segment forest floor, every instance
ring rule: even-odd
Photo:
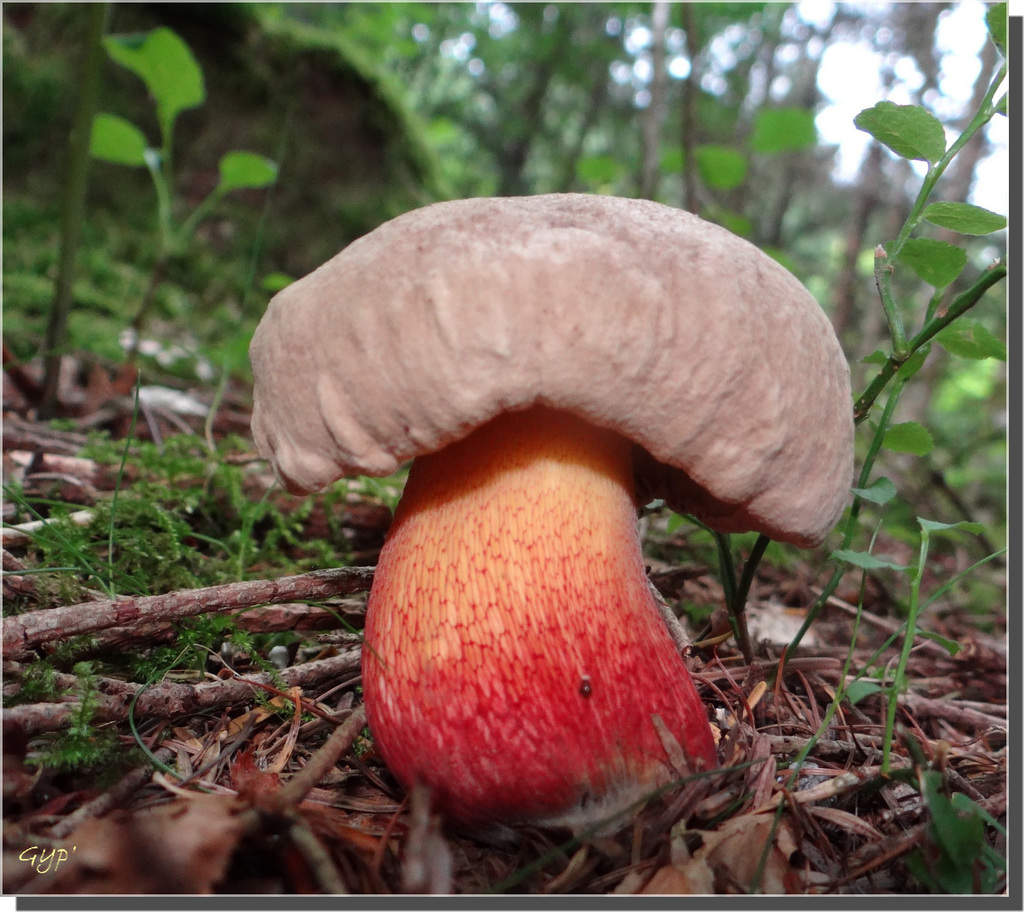
[[[276,501],[269,469],[247,445],[246,390],[225,389],[210,421],[180,403],[211,405],[212,394],[195,393],[133,410],[131,379],[93,372],[64,391],[67,416],[58,428],[32,418],[33,374],[20,368],[5,371],[3,712],[4,892],[32,893],[748,893],[874,894],[931,891],[997,893],[1005,891],[1007,671],[1002,604],[983,620],[955,610],[932,610],[911,652],[892,739],[886,739],[885,675],[848,684],[851,669],[894,667],[903,642],[896,598],[880,577],[842,585],[784,668],[779,659],[822,583],[811,563],[761,564],[747,604],[756,657],[748,664],[730,640],[706,646],[707,623],[686,658],[718,733],[721,769],[678,783],[600,834],[521,826],[486,833],[460,832],[431,813],[428,796],[398,787],[371,746],[360,706],[359,635],[372,569],[391,513],[375,493],[353,487],[340,503],[319,499],[299,513],[296,499]],[[283,572],[263,560],[245,567],[245,579],[183,590],[158,584],[125,594],[73,586],[40,542],[47,529],[88,528],[117,497],[127,506],[133,485],[149,482],[146,467],[105,465],[90,455],[90,432],[107,430],[114,442],[154,440],[158,450],[184,432],[215,443],[233,434],[244,442],[229,457],[244,475],[244,496],[295,511],[290,548],[341,535],[352,567],[310,572]],[[184,622],[227,616],[243,647],[230,650],[209,639],[203,665],[146,676],[123,660],[177,644]],[[698,606],[718,626],[723,592],[707,563],[652,559],[651,578],[671,606]],[[74,763],[75,737],[107,746],[102,762]],[[114,525],[106,519],[91,549],[114,540]],[[205,540],[195,527],[183,546],[201,548]],[[25,501],[39,514],[26,526]]]

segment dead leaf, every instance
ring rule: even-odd
[[[209,894],[222,879],[245,827],[244,802],[232,797],[196,793],[186,798],[132,812],[116,812],[105,817],[89,819],[66,839],[67,861],[55,872],[51,883],[39,884],[39,892],[80,894],[167,893],[188,893]]]
[[[266,803],[267,798],[276,794],[281,788],[280,777],[276,771],[261,768],[255,756],[254,748],[250,747],[240,751],[230,767],[231,786],[238,792],[239,796],[249,802],[254,806],[259,807]]]
[[[790,859],[799,846],[785,817],[775,825],[775,816],[771,814],[746,814],[729,819],[714,831],[682,831],[673,834],[673,866],[682,876],[676,879],[661,869],[644,892],[663,892],[650,887],[676,886],[682,892],[746,893],[754,891],[771,894],[801,892],[806,888],[799,871],[791,866]],[[703,844],[689,857],[683,840],[699,834]]]
[[[674,894],[691,895],[714,894],[714,876],[708,865],[702,862],[688,865],[686,870],[682,871],[671,865],[666,865],[658,870],[640,893],[646,894]]]

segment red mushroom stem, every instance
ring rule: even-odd
[[[704,707],[648,589],[636,520],[630,443],[621,436],[565,414],[539,407],[501,416],[443,450],[416,460],[379,561],[368,607],[363,664],[365,697],[370,728],[386,763],[402,784],[426,783],[444,814],[468,824],[527,819],[590,824],[682,774],[716,766],[716,751]]]

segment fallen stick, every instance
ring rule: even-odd
[[[361,705],[354,709],[347,719],[334,731],[325,744],[318,749],[298,772],[293,775],[286,785],[272,796],[271,803],[279,813],[294,810],[307,795],[328,773],[349,749],[366,724],[365,708]]]
[[[5,656],[51,641],[146,621],[179,619],[205,613],[283,603],[302,599],[319,600],[366,590],[372,582],[374,567],[357,567],[324,570],[272,580],[248,581],[144,597],[121,597],[111,600],[101,600],[37,611],[5,619],[3,627],[2,649]]]
[[[1007,728],[1006,707],[998,704],[992,706],[993,713],[983,712],[955,700],[933,699],[907,692],[902,698],[902,705],[916,717],[941,719],[958,727],[978,731],[984,731],[990,729],[1003,729]]]
[[[93,723],[121,722],[126,719],[133,699],[138,695],[134,710],[135,717],[164,719],[192,714],[231,703],[248,702],[260,685],[279,686],[268,673],[205,681],[197,684],[166,682],[143,689],[140,685],[101,677],[96,687],[95,705],[92,717]],[[16,724],[27,736],[67,727],[74,713],[81,708],[78,702],[69,702],[27,704],[3,709],[2,716],[4,725]],[[279,673],[285,687],[310,688],[359,670],[361,649],[357,647],[336,656],[287,668]]]
[[[48,833],[48,837],[53,840],[64,839],[88,819],[102,816],[115,808],[123,805],[134,793],[151,779],[153,774],[153,767],[148,765],[132,769],[108,789],[59,820]],[[173,752],[166,748],[160,748],[154,753],[159,762],[168,762],[173,759]]]
[[[34,520],[11,526],[4,526],[0,531],[0,540],[5,547],[21,544],[31,541],[36,533],[57,522],[57,518],[51,519]],[[66,518],[76,525],[81,526],[87,526],[92,523],[95,514],[90,510],[80,510],[69,514]]]
[[[281,631],[326,631],[345,627],[345,617],[355,619],[365,614],[365,602],[358,599],[340,599],[332,603],[332,610],[304,603],[283,603],[240,610],[232,617],[238,628],[253,633],[269,633]],[[122,627],[109,628],[96,634],[96,647],[120,649],[173,641],[179,633],[176,625],[169,620]]]

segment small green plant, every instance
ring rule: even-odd
[[[786,654],[788,659],[837,587],[850,562],[863,568],[873,559],[869,550],[851,548],[860,528],[865,504],[885,505],[895,497],[897,490],[889,478],[874,475],[875,464],[881,450],[922,456],[932,448],[932,434],[918,422],[892,423],[904,387],[923,367],[935,341],[961,357],[1005,359],[1005,344],[965,316],[1006,274],[1006,264],[998,260],[980,273],[964,290],[943,305],[947,290],[968,266],[966,250],[943,241],[912,235],[926,222],[970,235],[984,235],[1006,226],[1005,217],[966,203],[931,202],[938,180],[966,143],[996,115],[1005,114],[1005,94],[999,95],[1007,74],[1005,56],[973,119],[947,149],[942,124],[923,107],[881,102],[857,115],[855,123],[900,157],[927,162],[927,171],[911,211],[894,241],[876,249],[876,282],[893,344],[889,354],[879,352],[867,360],[879,369],[855,403],[854,411],[856,424],[870,423],[872,433],[853,492],[854,500],[844,522],[842,543],[833,555],[839,563]],[[916,311],[911,305],[898,303],[892,289],[895,271],[908,270],[933,288],[917,333],[907,333],[907,317]],[[1006,3],[990,6],[986,16],[990,37],[1003,54],[1005,50]],[[929,530],[952,527],[919,519],[926,554]],[[880,413],[873,418],[876,401],[889,389]],[[971,532],[980,531],[976,525],[962,525]]]
[[[927,842],[915,850],[906,863],[912,874],[931,892],[947,894],[990,894],[1003,892],[1006,881],[1006,859],[987,842],[986,833],[990,828],[1006,838],[1005,828],[982,808],[962,793],[946,795],[942,773],[938,770],[921,768],[918,773],[918,787],[930,814]]]
[[[883,569],[907,573],[909,580],[909,594],[906,620],[899,630],[888,638],[858,674],[841,689],[846,691],[846,695],[853,703],[868,692],[882,691],[886,699],[886,729],[884,734],[881,773],[887,776],[890,772],[891,752],[895,729],[898,700],[906,689],[906,673],[911,650],[917,637],[924,637],[944,647],[953,657],[961,649],[955,642],[924,630],[917,625],[918,618],[927,607],[980,565],[998,556],[994,554],[970,567],[945,584],[927,598],[923,598],[921,588],[933,534],[954,533],[959,530],[977,533],[982,530],[981,524],[966,522],[947,524],[919,518],[920,540],[916,565],[909,567],[876,556],[869,551],[836,551],[833,556],[866,572]],[[864,677],[879,658],[902,635],[902,643],[898,661],[891,674],[891,682],[885,686]],[[880,488],[887,490],[890,485],[876,485],[875,492]],[[841,700],[843,695],[840,691],[836,699]]]
[[[917,560],[911,567],[873,553],[886,508],[898,499],[898,487],[888,478],[874,473],[875,462],[883,450],[923,457],[932,447],[932,433],[918,422],[893,423],[893,416],[906,385],[923,366],[935,341],[961,358],[1006,360],[1005,344],[965,315],[1006,273],[1005,263],[994,263],[943,307],[946,291],[966,268],[968,259],[965,250],[942,241],[911,235],[925,221],[966,234],[984,234],[1006,226],[1004,217],[965,203],[929,202],[939,177],[970,138],[998,113],[1005,113],[1005,96],[996,99],[1008,71],[1004,60],[970,125],[947,149],[942,125],[923,108],[881,102],[857,116],[856,124],[903,158],[926,160],[928,169],[911,212],[894,241],[876,250],[876,283],[889,328],[893,348],[868,360],[880,369],[854,404],[857,425],[870,422],[872,431],[843,530],[842,544],[831,555],[838,565],[786,654],[787,661],[850,567],[865,574],[882,570],[906,574],[909,592],[904,623],[854,672],[853,659],[859,624],[858,613],[843,676],[815,737],[826,731],[844,698],[854,703],[872,694],[881,694],[887,703],[880,775],[903,778],[891,764],[898,700],[906,689],[907,667],[916,638],[927,637],[955,656],[959,645],[917,625],[925,609],[979,567],[1005,552],[999,549],[957,574],[925,598],[921,590],[933,535],[984,534],[985,526],[976,522],[942,523],[917,516]],[[1005,880],[1005,862],[985,839],[990,827],[1004,833],[998,822],[964,795],[945,796],[940,772],[926,768],[923,757],[917,757],[918,786],[931,815],[928,844],[916,851],[908,863],[913,874],[931,891],[953,893],[998,891]],[[896,269],[905,268],[934,288],[918,332],[908,335],[904,318],[913,308],[898,305],[891,286]],[[1004,51],[1006,4],[991,6],[986,17],[992,40]],[[863,509],[868,506],[884,511],[864,548],[851,547],[863,527]],[[884,664],[884,654],[897,642],[901,646],[895,666]],[[809,755],[814,737],[794,760],[795,769]],[[871,421],[875,402],[888,390],[880,413]]]
[[[96,725],[94,717],[98,703],[97,676],[95,667],[89,662],[77,662],[72,670],[77,678],[76,690],[73,695],[76,699],[67,727],[58,732],[41,752],[30,756],[29,761],[38,765],[60,770],[76,770],[95,767],[114,760],[120,749],[118,737],[112,728]]]
[[[111,60],[134,73],[143,81],[154,103],[160,131],[160,145],[154,148],[140,129],[125,118],[105,112],[96,115],[92,124],[90,151],[93,157],[110,163],[147,168],[156,192],[158,237],[156,258],[149,284],[132,325],[137,335],[144,324],[151,303],[171,258],[185,250],[199,225],[227,193],[238,190],[267,188],[276,181],[278,169],[276,164],[263,156],[243,151],[229,151],[219,161],[219,181],[211,193],[180,221],[174,214],[172,153],[175,121],[182,112],[203,104],[206,96],[202,70],[188,46],[176,33],[166,27],[141,34],[105,36],[103,44]]]
[[[326,540],[306,540],[301,529],[314,507],[313,498],[281,505],[268,492],[256,497],[247,482],[247,467],[234,458],[249,447],[236,437],[222,440],[212,452],[198,436],[181,435],[165,440],[162,446],[140,440],[127,450],[124,442],[95,439],[82,454],[116,470],[122,480],[116,498],[106,498],[92,508],[92,521],[82,526],[65,517],[74,507],[26,498],[16,485],[4,486],[5,499],[19,507],[19,519],[49,519],[33,536],[38,566],[30,569],[44,600],[70,604],[86,599],[86,589],[99,589],[106,596],[145,595],[243,580],[257,574],[301,572],[337,564],[339,547]],[[18,603],[7,603],[4,611],[18,610]],[[340,530],[335,538],[344,547]]]

